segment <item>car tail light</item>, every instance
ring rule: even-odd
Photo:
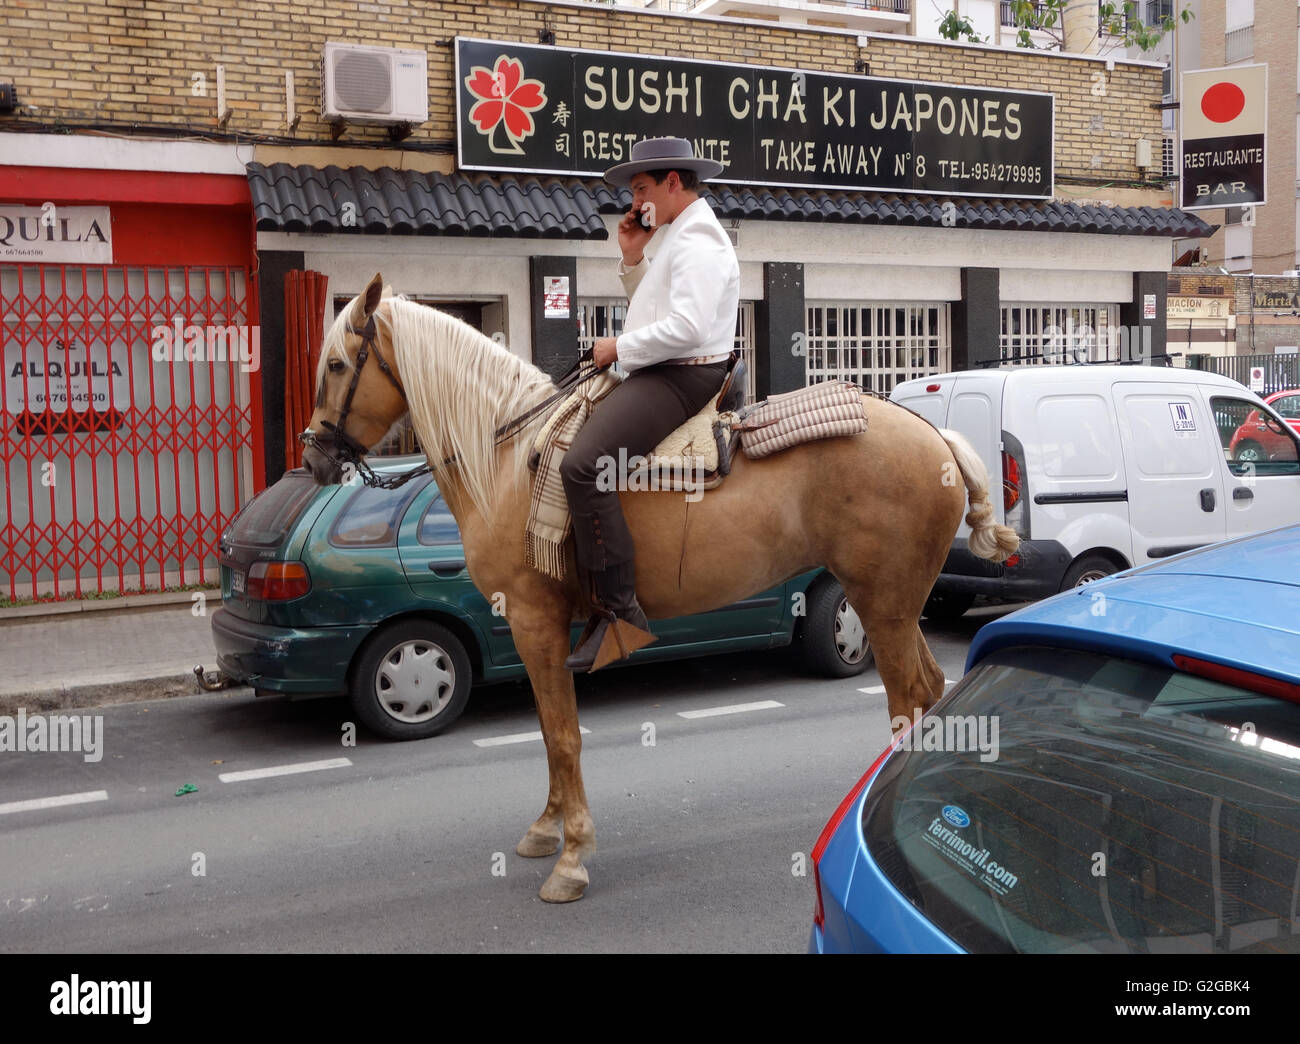
[[[1226,684],[1300,704],[1300,684],[1242,669],[1175,653],[1172,658],[1175,666],[1188,673]]]
[[[1021,470],[1019,462],[1012,454],[1004,450],[1002,455],[1004,504],[1004,508],[1008,513],[1019,503],[1021,496]]]
[[[311,587],[309,573],[302,562],[275,562],[259,561],[252,566],[247,577],[247,597],[267,601],[275,601],[295,599],[308,593]]]
[[[815,903],[814,922],[820,928],[824,927],[824,912],[820,874],[820,862],[833,835],[849,810],[856,802],[868,782],[895,747],[896,742],[914,726],[910,725],[893,740],[880,754],[839,805],[819,836],[812,852],[816,905]]]

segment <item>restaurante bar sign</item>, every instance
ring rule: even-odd
[[[1050,199],[1053,193],[1054,97],[1049,94],[594,51],[585,51],[456,37],[458,160],[460,168],[596,176],[628,158],[633,141],[670,135],[691,139],[696,152],[726,165],[718,180],[739,183],[951,195]]]

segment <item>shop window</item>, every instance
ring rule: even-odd
[[[951,338],[950,307],[947,303],[844,302],[817,301],[807,303],[805,332],[806,384],[842,379],[852,381],[867,390],[887,394],[902,381],[946,371],[951,368]]]
[[[1116,361],[1124,356],[1129,347],[1122,341],[1118,304],[1005,304],[1001,310],[1000,354],[1003,362],[1014,364],[1055,364]]]

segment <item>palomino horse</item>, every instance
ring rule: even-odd
[[[622,492],[621,501],[636,544],[636,594],[650,619],[706,612],[759,592],[820,565],[837,577],[870,637],[893,718],[929,708],[943,692],[944,678],[917,625],[923,605],[944,562],[970,493],[971,549],[1000,562],[1018,546],[1013,530],[993,524],[985,467],[968,443],[955,433],[941,432],[908,410],[863,394],[866,433],[806,443],[761,460],[736,459],[725,483],[690,505],[683,494],[663,491]],[[589,882],[583,856],[595,847],[580,765],[581,743],[573,677],[562,665],[570,649],[570,623],[586,619],[587,608],[574,576],[559,582],[526,565],[524,534],[531,499],[527,454],[545,411],[533,418],[519,435],[501,442],[498,431],[556,391],[545,373],[454,317],[385,293],[379,274],[333,323],[321,352],[316,405],[305,440],[304,461],[319,484],[336,483],[361,448],[374,446],[407,411],[461,533],[468,573],[485,598],[500,600],[532,685],[550,767],[547,805],[516,847],[521,856],[544,857],[564,848],[539,895],[551,903],[580,899]]]

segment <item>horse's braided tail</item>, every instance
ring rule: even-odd
[[[972,530],[968,543],[970,551],[977,556],[995,562],[1002,562],[1019,548],[1019,538],[1016,532],[1008,526],[995,523],[993,506],[989,499],[987,470],[982,460],[967,440],[958,432],[947,429],[939,429],[940,434],[954,455],[969,496],[970,510],[965,519]]]

